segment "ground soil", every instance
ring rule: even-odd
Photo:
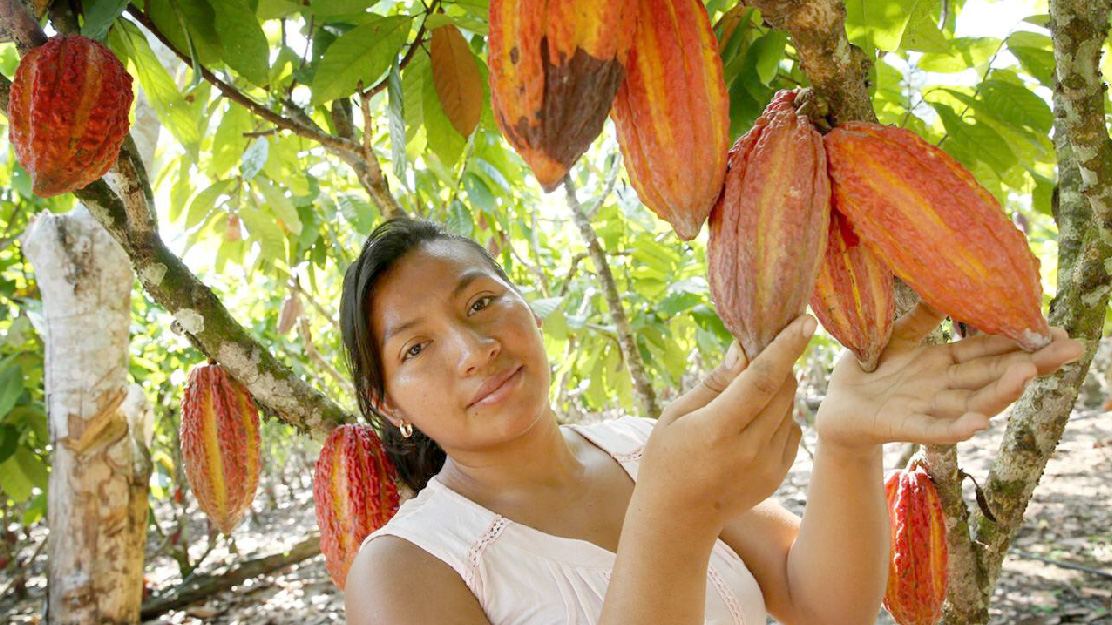
[[[1009,553],[991,606],[992,625],[1050,625],[1060,623],[1112,623],[1112,414],[1103,410],[1095,388],[1089,390],[1089,407],[1078,406],[1025,514],[1025,522]],[[205,623],[281,625],[312,625],[344,622],[342,597],[330,580],[320,556],[269,574],[149,622],[183,624]],[[218,539],[199,569],[214,572],[235,564],[239,559],[272,554],[296,543],[316,528],[307,467],[287,467],[284,484],[272,476],[264,482],[249,519],[234,532],[232,542]],[[25,592],[13,590],[0,597],[0,623],[39,623],[45,589],[45,550],[29,565]],[[997,448],[1004,427],[1002,423],[959,446],[962,467],[981,481]],[[806,449],[814,447],[813,433],[808,432],[797,461],[777,496],[789,509],[802,512],[812,461]],[[154,594],[163,593],[182,581],[177,563],[162,552],[149,559],[146,581]],[[208,549],[205,518],[190,506],[187,540],[194,560]],[[46,531],[38,526],[24,542],[21,562],[30,556]],[[905,449],[894,444],[885,449],[886,467],[893,467]],[[11,567],[0,574],[0,591],[7,589],[13,578]],[[168,502],[155,512],[162,521],[172,517]],[[893,623],[887,614],[881,614],[876,623]],[[151,539],[152,551],[158,543],[157,536]]]

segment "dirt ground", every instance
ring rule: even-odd
[[[1026,520],[1005,563],[991,608],[992,624],[1049,625],[1060,623],[1089,623],[1112,624],[1112,414],[1100,410],[1098,406],[1076,410],[1027,511]],[[332,584],[320,556],[252,580],[225,592],[147,622],[174,624],[217,623],[221,624],[308,625],[344,622],[342,596]],[[263,485],[250,518],[234,532],[234,554],[225,541],[218,541],[200,568],[205,571],[217,571],[242,559],[276,553],[296,543],[316,528],[307,470],[300,483]],[[25,593],[9,592],[0,599],[0,623],[39,623],[45,589],[45,552],[33,561]],[[1002,423],[959,446],[962,467],[982,481],[1003,432]],[[801,450],[791,473],[777,495],[792,511],[802,512],[812,462],[806,450]],[[147,582],[156,596],[182,581],[176,562],[163,554],[147,564]],[[203,518],[195,509],[190,526],[196,539],[190,547],[194,559],[206,550]],[[894,445],[886,449],[886,467],[893,467],[904,449]],[[813,432],[804,438],[805,447],[814,448]],[[0,573],[0,589],[8,588],[10,579]],[[876,623],[891,624],[891,618],[882,613]],[[42,529],[32,534],[32,544],[42,539]],[[1071,567],[1087,568],[1102,574]]]

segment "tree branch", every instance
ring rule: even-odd
[[[655,419],[659,417],[660,411],[654,391],[637,347],[632,328],[622,306],[620,295],[604,251],[576,196],[576,189],[570,175],[565,175],[563,179],[567,203],[575,218],[576,224],[587,245],[591,257],[596,266],[613,320],[618,330],[618,344],[634,383],[634,387],[644,415]]]

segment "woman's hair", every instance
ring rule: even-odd
[[[457,241],[471,246],[507,284],[512,284],[503,270],[483,246],[468,238],[450,233],[435,222],[405,217],[389,219],[374,229],[368,237],[357,259],[346,271],[340,302],[340,324],[345,357],[351,372],[360,411],[366,420],[378,429],[385,451],[397,470],[402,481],[416,492],[424,488],[430,478],[439,472],[447,456],[436,442],[415,428],[410,438],[404,438],[398,429],[374,408],[374,404],[385,396],[385,381],[381,358],[371,327],[371,293],[379,279],[400,259],[423,243],[440,240]]]

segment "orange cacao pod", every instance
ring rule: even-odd
[[[701,0],[640,0],[637,32],[626,63],[627,75],[615,99],[612,114],[627,171],[641,201],[657,215],[671,224],[682,240],[694,239],[720,193],[725,175],[729,136],[729,101],[716,41],[705,6]]]
[[[489,8],[488,63],[492,105],[496,121],[507,140],[529,165],[544,189],[551,191],[600,132],[625,73],[624,65],[632,39],[636,0],[491,0]]]
[[[891,335],[895,313],[892,272],[859,239],[844,216],[838,212],[836,203],[832,206],[825,257],[811,297],[811,308],[820,322],[840,343],[854,352],[864,370],[871,371],[875,369],[880,354],[886,346]]]
[[[374,430],[367,424],[346,424],[333,429],[323,447],[316,464],[313,487],[315,507],[320,534],[321,549],[325,556],[327,569],[334,583],[342,590],[345,586],[346,576],[362,542],[368,535],[386,523],[398,509],[399,501],[395,470]]]
[[[10,139],[18,160],[32,178],[34,193],[42,197],[48,197],[82,188],[102,177],[113,166],[129,128],[129,110],[133,98],[132,78],[110,50],[94,40],[79,36],[58,36],[29,51],[22,59],[15,73],[9,96]]]
[[[780,91],[751,129],[730,148],[724,190],[711,212],[708,248],[708,280],[718,314],[751,361],[784,327],[805,310],[823,260],[829,224],[830,191],[821,136],[806,117],[796,114],[793,104],[796,92]]]
[[[942,606],[948,586],[948,551],[945,522],[940,498],[930,477],[919,461],[913,459],[907,469],[890,472],[885,484],[890,523],[890,560],[886,593],[883,602],[886,609],[900,625],[933,625],[941,616]]]
[[[1042,293],[1037,259],[1031,252],[1024,236],[1002,210],[998,202],[953,158],[906,129],[862,122],[846,122],[825,135],[825,140],[835,206],[848,217],[854,229],[881,259],[930,305],[987,333],[1006,335],[1030,352],[1050,342],[1049,327],[1041,312]]]
[[[247,389],[227,373],[220,365],[211,361],[192,370],[184,392],[180,438],[186,475],[200,507],[219,530],[227,534],[241,521],[255,495],[260,471],[260,428],[257,407]]]

